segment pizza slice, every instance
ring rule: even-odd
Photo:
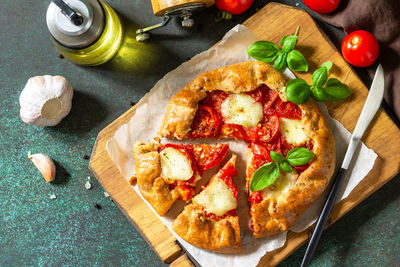
[[[196,145],[145,143],[139,142],[134,145],[133,150],[138,187],[142,195],[152,206],[158,214],[162,216],[166,214],[174,202],[180,199],[183,201],[189,201],[195,193],[194,189],[197,181],[201,179],[202,173],[206,170],[216,166],[224,159],[229,150],[228,144],[222,144],[208,145],[206,144]]]
[[[202,74],[183,88],[171,99],[159,132],[161,136],[178,139],[217,138],[232,138],[245,141],[249,146],[247,165],[247,183],[250,184],[252,175],[259,167],[270,160],[269,155],[270,151],[277,151],[286,155],[291,148],[298,147],[305,147],[312,150],[315,156],[312,162],[305,166],[296,166],[295,171],[288,174],[281,172],[282,177],[277,178],[276,183],[261,192],[252,192],[248,190],[251,207],[252,226],[255,238],[283,232],[290,228],[299,217],[322,193],[328,184],[334,170],[335,160],[335,145],[332,133],[316,102],[311,99],[305,104],[297,105],[287,101],[285,91],[286,79],[268,63],[254,61],[240,63],[215,69]]]
[[[236,157],[234,154],[231,158],[218,173],[213,176],[208,184],[204,187],[202,191],[192,199],[192,203],[186,206],[183,212],[177,217],[172,226],[173,230],[182,238],[189,243],[195,246],[209,250],[222,253],[237,253],[241,251],[241,243],[239,223],[239,219],[236,213],[238,192],[232,180],[233,177],[237,175],[236,167]]]

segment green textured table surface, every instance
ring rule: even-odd
[[[83,68],[57,57],[57,52],[51,41],[45,22],[45,12],[50,1],[2,0],[0,6],[0,169],[0,266],[69,266],[160,266],[164,265],[128,220],[109,198],[104,197],[102,188],[88,170],[88,160],[81,158],[85,154],[90,154],[98,132],[130,107],[130,102],[136,102],[165,74],[196,54],[207,49],[221,39],[225,32],[255,13],[256,9],[265,5],[267,1],[256,1],[248,12],[229,21],[213,22],[217,10],[213,7],[198,15],[196,27],[189,29],[182,28],[177,21],[173,21],[165,28],[160,30],[146,43],[137,43],[134,39],[134,32],[137,28],[153,24],[161,20],[153,16],[149,0],[111,0],[107,1],[121,16],[125,29],[125,40],[123,50],[107,64],[93,68]],[[312,266],[400,266],[400,178],[396,177],[326,231],[312,262]],[[42,128],[26,125],[20,120],[18,97],[29,77],[45,74],[66,76],[74,88],[74,94],[72,111],[57,127]],[[57,169],[56,182],[47,184],[27,157],[28,149],[35,153],[46,153],[56,161]],[[282,266],[298,266],[305,250],[304,246],[283,262]],[[344,34],[338,29],[320,23],[321,27],[329,34],[335,44],[339,43]],[[285,0],[279,2],[304,7],[300,1]],[[83,185],[91,175],[92,190],[86,190]],[[93,205],[95,201],[103,208],[97,210]],[[55,194],[58,199],[50,200],[50,194]]]

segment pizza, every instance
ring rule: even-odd
[[[317,104],[311,99],[305,104],[297,105],[287,101],[285,93],[286,80],[281,73],[268,64],[263,62],[254,61],[240,63],[215,69],[202,74],[179,91],[170,101],[159,132],[160,136],[179,140],[185,139],[214,138],[218,139],[231,138],[248,143],[246,178],[250,209],[251,227],[256,238],[283,232],[289,229],[304,211],[320,196],[328,184],[334,170],[335,158],[335,145],[333,135],[326,121]],[[252,192],[249,187],[254,172],[264,164],[272,161],[270,157],[271,151],[279,152],[285,156],[291,149],[303,147],[313,152],[315,156],[309,164],[302,166],[293,166],[294,171],[290,173],[282,172],[273,184],[260,191]]]
[[[172,226],[172,229],[187,242],[195,246],[221,253],[237,253],[241,251],[241,239],[240,234],[239,219],[236,212],[237,205],[238,191],[233,182],[232,177],[237,176],[236,165],[236,157],[234,154],[229,161],[210,180],[200,193],[192,199],[192,203],[186,206],[181,214],[177,217]]]
[[[205,144],[195,145],[147,143],[137,142],[133,147],[133,151],[137,181],[139,189],[142,195],[152,206],[157,213],[162,216],[165,215],[172,205],[179,199],[183,201],[189,201],[194,195],[196,182],[200,180],[202,175],[205,170],[215,167],[224,159],[229,150],[228,144],[219,144],[209,145]]]

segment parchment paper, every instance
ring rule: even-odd
[[[127,180],[134,175],[134,164],[132,146],[136,141],[152,142],[160,126],[170,98],[174,95],[188,83],[202,73],[215,68],[239,62],[253,60],[247,56],[246,50],[253,42],[257,41],[257,37],[249,30],[245,26],[237,25],[225,35],[223,39],[217,46],[197,55],[174,70],[165,75],[137,105],[136,112],[128,124],[123,125],[118,129],[113,137],[107,142],[106,147],[109,155],[122,174]],[[239,190],[239,213],[242,237],[242,253],[235,255],[225,255],[208,252],[193,246],[184,241],[172,231],[171,226],[174,219],[183,209],[184,203],[176,203],[164,217],[160,217],[161,221],[165,224],[190,254],[203,266],[255,266],[263,255],[283,246],[286,240],[286,232],[281,234],[261,239],[254,239],[249,228],[248,206],[245,193],[245,157],[246,147],[245,143],[228,141],[232,151],[238,155],[238,169],[239,175],[234,181]],[[338,201],[347,197],[353,189],[368,173],[372,168],[377,155],[362,143],[354,157],[353,163],[350,168],[346,186],[342,191]],[[321,104],[321,109],[325,115],[331,127],[334,134],[337,148],[336,152],[338,165],[342,162],[351,134],[339,122],[330,117],[325,106]],[[301,217],[291,230],[301,232],[313,223],[319,212],[324,199],[320,197]],[[216,168],[206,172],[202,184],[206,183]],[[283,73],[290,78],[294,78],[294,74],[287,70]],[[177,142],[175,141],[162,139],[162,142]],[[132,187],[141,195],[136,185]]]

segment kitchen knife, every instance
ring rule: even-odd
[[[385,85],[383,67],[379,64],[377,69],[366,101],[353,133],[348,147],[341,167],[334,180],[328,196],[325,202],[317,222],[301,264],[301,267],[308,266],[316,248],[330,214],[333,208],[342,185],[347,173],[350,164],[354,154],[365,131],[378,110],[382,101]]]

